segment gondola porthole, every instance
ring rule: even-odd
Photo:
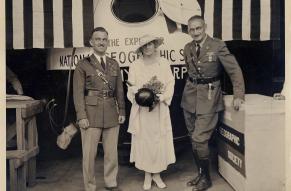
[[[146,22],[152,19],[157,13],[159,9],[159,5],[157,0],[113,0],[111,5],[111,9],[114,16],[119,20],[125,23],[132,24],[134,24]]]

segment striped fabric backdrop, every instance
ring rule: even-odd
[[[88,46],[89,35],[94,26],[94,11],[93,0],[6,0],[6,45],[8,49],[52,48],[77,47],[81,47]],[[280,13],[283,9],[281,4],[281,0],[198,0],[202,10],[202,14],[206,20],[208,33],[213,36],[225,40],[278,40],[280,35]],[[177,29],[177,23],[165,16],[169,32],[172,33]],[[182,32],[187,32],[187,26],[181,25]]]
[[[212,36],[220,39],[227,40],[251,40],[255,41],[266,40],[280,40],[280,11],[283,11],[284,9],[282,5],[281,0],[197,0],[199,3],[202,11],[202,15],[206,21],[207,25],[207,33]],[[172,20],[166,17],[169,33],[173,32],[180,29],[183,32],[187,33],[187,26],[183,25],[179,28],[179,24]]]
[[[284,10],[280,0],[198,0],[203,11],[204,17],[208,24],[208,32],[215,37],[225,40],[278,40],[280,35],[280,11]]]
[[[13,48],[16,49],[43,48],[53,48],[76,47],[80,47],[89,46],[88,41],[90,33],[94,26],[93,7],[93,0],[6,0],[6,47],[9,49]]]

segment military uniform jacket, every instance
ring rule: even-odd
[[[99,62],[93,54],[89,57],[87,57],[79,61],[77,65],[74,73],[73,82],[73,93],[75,109],[76,109],[77,120],[88,118],[90,127],[94,127],[105,128],[113,127],[118,125],[118,115],[125,116],[125,108],[123,88],[120,69],[117,61],[106,56],[106,69],[104,70]],[[106,83],[97,75],[96,68],[100,71],[105,74],[105,77],[112,87],[114,93],[114,97],[109,97],[105,98],[98,96],[89,96],[85,94],[89,90],[101,91],[104,90],[110,91],[110,89]]]
[[[239,98],[244,99],[244,95],[245,89],[243,77],[241,70],[235,58],[229,51],[224,42],[218,39],[212,38],[207,35],[204,43],[200,50],[200,54],[197,59],[196,53],[196,49],[194,41],[190,42],[184,46],[184,56],[186,65],[188,72],[188,76],[192,78],[211,78],[220,76],[224,68],[226,72],[229,76],[232,82],[234,95],[234,98]],[[216,81],[212,83],[212,89],[210,92],[210,100],[209,97],[209,84],[199,84],[191,82],[188,78],[185,85],[181,103],[181,107],[186,110],[192,113],[201,114],[207,114],[217,112],[223,110],[224,108],[221,86],[220,80]],[[199,76],[197,70],[200,72],[201,76]],[[196,70],[193,64],[193,61],[196,66]]]

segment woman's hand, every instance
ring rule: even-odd
[[[165,99],[163,95],[164,94],[156,94],[158,97],[160,102],[166,101],[165,100]]]
[[[128,87],[128,90],[132,92],[134,94],[136,94],[138,92],[138,88],[135,86],[130,86],[132,87]]]

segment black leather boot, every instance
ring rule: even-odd
[[[199,158],[196,150],[195,150],[191,153],[193,153],[193,157],[197,167],[198,171],[198,175],[189,181],[187,182],[187,186],[191,187],[195,185],[197,185],[197,184],[199,181],[201,177],[201,169],[199,161]]]
[[[192,191],[204,191],[211,187],[212,185],[212,184],[209,172],[209,160],[207,159],[201,159],[203,160],[199,160],[199,161],[201,168],[201,176],[198,183],[193,187]]]

